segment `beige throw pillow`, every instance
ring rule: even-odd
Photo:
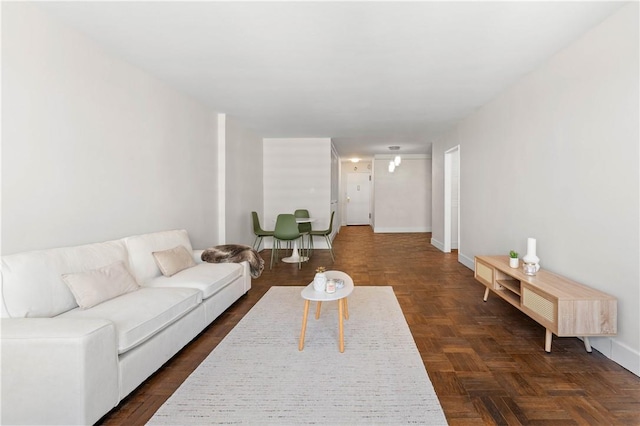
[[[128,269],[124,262],[120,261],[95,270],[78,273],[63,274],[62,279],[69,288],[74,296],[77,303],[81,309],[87,309],[98,304],[129,292],[138,290],[139,286],[133,276]]]
[[[152,253],[156,263],[164,276],[168,276],[169,277],[185,269],[196,266],[196,264],[190,251],[184,245],[180,245],[171,249]]]

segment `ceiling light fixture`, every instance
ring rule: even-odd
[[[350,161],[353,163],[357,163],[361,160],[358,158],[354,157],[353,159],[352,157]]]
[[[401,157],[400,155],[396,155],[393,160],[390,161],[389,166],[389,172],[394,172],[395,168],[401,164]],[[401,146],[397,146],[393,145],[395,146],[389,146],[388,149],[392,151],[399,151]]]

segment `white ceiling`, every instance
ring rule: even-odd
[[[624,3],[606,2],[287,2],[142,2],[52,2],[38,3],[43,10],[89,36],[111,52],[209,105],[213,110],[226,113],[262,137],[332,137],[341,157],[368,157],[389,152],[388,145],[401,145],[400,153],[428,153],[435,137],[487,102],[619,8]]]

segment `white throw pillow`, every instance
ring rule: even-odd
[[[162,251],[152,252],[153,256],[159,268],[163,275],[169,277],[185,269],[192,267],[196,265],[192,255],[186,247],[182,245],[180,245],[171,249]]]
[[[138,290],[139,286],[124,262],[119,261],[98,269],[84,272],[77,273],[63,274],[62,279],[68,286],[75,298],[77,303],[81,309],[87,309],[98,304],[129,292]]]

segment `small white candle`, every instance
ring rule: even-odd
[[[328,293],[335,293],[336,291],[336,284],[335,280],[331,279],[328,279],[326,283],[326,290],[324,290]]]
[[[528,238],[527,243],[527,255],[530,256],[536,256],[536,239],[534,238]]]

